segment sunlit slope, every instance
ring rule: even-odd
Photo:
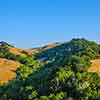
[[[15,58],[14,60],[10,60],[5,58],[0,58],[0,82],[7,82],[9,80],[13,80],[11,79],[15,78],[16,74],[15,72],[18,67],[19,69],[20,64],[21,63],[17,61],[16,56],[19,58],[20,57],[24,59],[25,58],[29,55],[31,55],[39,53],[38,58],[40,60],[42,59],[43,62],[45,58],[45,62],[51,62],[56,60],[57,59],[62,57],[62,58],[66,55],[74,53],[72,54],[76,54],[76,52],[80,54],[81,53],[85,51],[87,53],[86,50],[87,51],[88,51],[87,48],[88,46],[92,45],[90,44],[89,43],[87,47],[84,47],[84,46],[87,46],[81,43],[86,42],[88,41],[81,40],[84,42],[80,42],[79,39],[77,42],[76,39],[73,43],[73,39],[71,42],[67,43],[57,43],[46,45],[46,46],[34,49],[35,48],[31,49],[28,49],[18,48],[11,46],[9,48],[9,44],[5,43],[6,42],[1,43],[1,49],[2,47],[5,51],[5,46],[8,50],[8,52],[11,52],[9,53],[14,54]],[[100,60],[98,59],[94,60],[92,60],[91,63],[91,67],[89,68],[89,72],[95,72],[100,73]],[[80,50],[78,50],[79,46],[81,47],[81,44],[83,49],[83,46],[84,48],[85,49],[81,52],[80,51]],[[94,46],[95,45],[90,46],[93,47],[93,49],[90,50],[93,50],[94,48]],[[74,51],[77,49],[78,51]],[[72,43],[73,45],[70,44]],[[88,54],[85,54],[87,55],[88,55]],[[60,63],[59,61],[58,63]],[[78,45],[75,45],[76,44]],[[75,48],[76,47],[78,48]]]
[[[20,63],[16,61],[8,60],[9,59],[0,58],[0,84],[8,82],[10,80],[11,80],[16,77],[16,73],[15,72],[17,69],[18,68],[20,67]]]
[[[89,72],[96,72],[100,74],[100,59],[94,59],[96,60],[91,60],[91,67],[89,68]]]
[[[16,48],[12,47],[14,48],[10,48],[9,51],[11,53],[15,55],[20,55],[18,56],[26,57],[26,53],[27,55],[31,55],[39,52],[37,51],[39,50],[32,49],[28,49]]]
[[[58,44],[47,45],[43,47],[36,48],[30,49],[22,49],[16,48],[3,42],[1,45],[0,54],[1,59],[1,83],[3,83],[3,81],[2,80],[4,80],[5,84],[8,80],[9,81],[6,85],[2,84],[1,88],[0,91],[0,100],[4,100],[2,99],[9,100],[7,99],[16,100],[52,100],[64,100],[72,98],[74,100],[99,100],[100,96],[100,75],[95,73],[100,73],[99,69],[100,61],[100,45],[90,41],[83,39],[72,39],[71,41]],[[39,51],[38,52],[34,54],[34,53],[28,51],[32,51],[33,50]],[[17,66],[16,62],[21,63]],[[14,62],[12,65],[12,61]]]
[[[29,56],[35,54],[33,53],[37,53],[37,50],[31,49],[27,49],[17,48],[5,42],[0,42],[0,84],[7,83],[8,81],[13,79],[16,78],[16,71],[22,64],[23,66],[22,62],[25,62],[22,60],[24,60]]]

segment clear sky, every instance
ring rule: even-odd
[[[95,41],[100,43],[100,0],[0,0],[0,41],[5,41],[10,43],[18,47],[25,47],[23,48],[29,47],[33,47],[38,46],[49,43],[61,41],[67,41],[75,37],[83,37],[87,39]]]

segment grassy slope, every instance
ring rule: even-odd
[[[0,84],[2,84],[8,82],[10,80],[11,80],[16,77],[16,73],[15,72],[18,67],[19,69],[20,63],[19,62],[6,59],[2,58],[0,58]]]
[[[5,58],[0,58],[0,84],[2,84],[6,83],[10,80],[14,79],[16,76],[16,72],[17,68],[19,68],[21,64],[20,62],[12,60],[9,60]],[[15,55],[18,55],[22,57],[27,57],[27,55],[25,54],[31,55],[39,52],[37,51],[39,50],[33,49],[25,49],[17,48],[11,47],[13,48],[9,48],[9,52]],[[46,49],[46,50],[50,48],[54,47],[56,46],[53,46],[49,45],[51,46],[47,46],[44,48],[41,49],[44,50]],[[24,52],[25,53],[22,52],[23,50]]]
[[[16,68],[19,68],[21,64],[19,62],[15,61],[2,58],[0,58],[0,84],[8,82],[10,80],[11,80],[16,77],[16,73],[14,72],[18,69]],[[15,55],[19,55],[25,57],[27,56],[25,53],[28,53],[26,54],[31,55],[39,52],[38,49],[25,49],[15,48],[13,47],[9,49],[9,52],[13,53]],[[95,72],[100,73],[100,59],[95,59],[97,60],[92,60],[91,63],[92,63],[90,69],[89,67],[89,72]],[[44,47],[41,48],[41,51],[44,51],[48,49],[54,48],[57,46],[53,44],[54,45],[49,44],[51,45],[48,45]],[[24,53],[22,52],[23,50],[24,52]]]
[[[96,60],[91,60],[91,64],[92,62],[90,69],[89,67],[89,72],[95,72],[100,73],[100,59],[94,59]]]

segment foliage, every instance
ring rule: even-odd
[[[41,51],[39,54],[29,56],[28,54],[27,57],[16,56],[6,51],[1,51],[0,53],[0,57],[2,57],[19,61],[22,65],[21,66],[17,71],[17,75],[16,79],[13,80],[3,86],[0,87],[0,100],[99,100],[100,98],[100,76],[96,73],[89,72],[87,71],[91,63],[90,60],[100,58],[100,45],[97,44],[93,42],[88,41],[84,39],[73,39],[69,42],[65,43],[59,45],[54,48],[53,48],[46,50]]]

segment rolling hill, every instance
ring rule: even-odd
[[[61,43],[57,42],[57,43],[47,45],[42,47],[36,48],[27,49],[17,48],[5,42],[0,42],[0,100],[99,100],[100,98],[100,44],[98,44],[92,41],[89,41],[85,39],[71,39],[73,40],[67,42]]]

